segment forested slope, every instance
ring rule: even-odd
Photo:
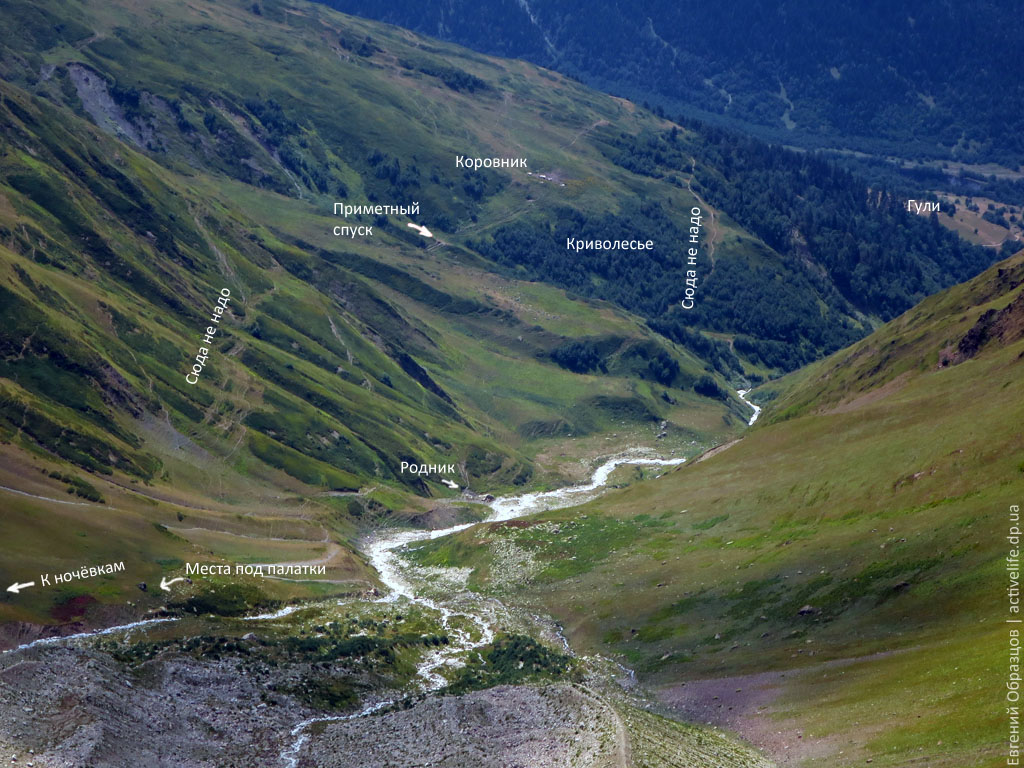
[[[562,71],[598,88],[677,113],[702,117],[743,129],[768,140],[812,147],[852,148],[880,156],[943,158],[972,162],[996,161],[1015,169],[1024,159],[1021,116],[1011,105],[1022,96],[1015,46],[1023,30],[1012,3],[989,0],[935,4],[921,0],[895,5],[836,2],[825,5],[804,0],[764,3],[747,0],[727,4],[646,0],[636,3],[490,0],[486,2],[412,2],[408,0],[326,0],[332,7],[399,25],[497,55],[521,58]]]

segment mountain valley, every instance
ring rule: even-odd
[[[527,61],[498,58],[302,0],[70,0],[8,0],[0,20],[0,577],[9,587],[0,601],[0,754],[34,766],[636,766],[993,766],[1002,759],[1006,528],[1024,489],[1021,431],[1024,255],[991,246],[1019,209],[956,198],[957,217],[908,211],[906,189],[875,183],[828,158],[646,108]]]

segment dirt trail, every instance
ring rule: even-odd
[[[692,184],[693,178],[693,173],[687,179],[687,189],[698,202],[703,210],[708,212],[709,226],[709,236],[707,241],[708,247],[708,257],[711,264],[708,276],[714,271],[715,265],[715,246],[719,233],[715,211],[693,188]],[[696,168],[696,158],[691,155],[691,161],[694,172]]]
[[[577,133],[571,141],[566,144],[563,148],[567,148],[574,145],[579,139],[588,134],[595,129],[603,126],[610,125],[610,121],[603,119],[599,119],[590,125],[584,128]]]
[[[629,768],[632,764],[631,743],[626,725],[619,713],[606,699],[589,688],[581,687],[580,691],[591,698],[597,705],[605,710],[615,725],[616,733],[616,760],[618,768]]]
[[[108,507],[105,505],[94,504],[90,502],[77,502],[51,498],[18,490],[4,486],[0,486],[0,490],[19,495],[49,502],[60,504],[76,506],[103,506],[110,509],[117,509],[114,507]]]

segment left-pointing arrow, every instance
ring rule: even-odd
[[[23,589],[30,587],[35,586],[35,582],[18,583],[16,582],[7,588],[7,591],[12,593],[17,594]]]
[[[165,591],[170,591],[170,586],[177,582],[186,580],[184,577],[179,577],[168,580],[166,577],[162,577],[160,585],[160,588]]]

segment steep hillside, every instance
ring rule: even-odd
[[[1006,561],[1012,507],[1024,498],[1022,407],[1024,400],[1024,253],[996,265],[975,279],[926,300],[862,341],[752,395],[770,404],[760,423],[741,440],[653,481],[631,486],[581,508],[476,528],[422,547],[414,556],[423,564],[473,566],[470,583],[487,593],[508,595],[506,584],[528,585],[521,599],[559,617],[574,645],[622,656],[676,714],[733,727],[787,765],[864,765],[995,766],[1003,763],[1001,701],[1007,644]]]
[[[254,15],[249,6],[169,7],[124,7],[126,16],[98,6],[31,4],[3,20],[22,27],[4,40],[25,52],[5,58],[8,80],[2,87],[0,182],[0,437],[3,441],[4,531],[20,544],[0,568],[8,584],[42,567],[66,570],[128,558],[125,572],[97,591],[86,585],[7,599],[0,613],[18,621],[62,623],[83,615],[105,623],[107,609],[128,612],[161,606],[159,597],[134,590],[195,559],[328,563],[327,581],[267,587],[278,597],[364,586],[375,579],[347,543],[362,528],[428,514],[479,515],[450,485],[481,491],[565,482],[580,474],[579,458],[639,445],[691,452],[742,427],[748,411],[707,363],[614,306],[506,275],[442,232],[518,215],[519,208],[545,205],[546,188],[523,177],[509,200],[500,193],[512,180],[502,175],[454,176],[452,145],[479,146],[448,112],[460,104],[476,132],[493,131],[496,88],[483,102],[398,63],[378,45],[361,56],[344,48],[356,32],[339,16],[313,6],[277,19]],[[535,123],[542,80],[534,69],[487,67],[510,80],[508,120]],[[334,216],[337,201],[409,206],[414,200],[437,235],[431,247],[400,218]],[[585,163],[588,156],[565,154],[576,127],[540,125],[522,133],[534,148]],[[395,36],[389,44],[425,67],[441,58]],[[591,107],[589,95],[579,108],[629,121],[630,110],[606,98]],[[375,228],[374,236],[334,237],[334,226]],[[327,71],[317,93],[300,91],[307,72]],[[625,192],[612,181],[595,194],[603,201]],[[285,49],[303,60],[292,69],[280,62]],[[451,471],[411,472],[419,464],[455,467]],[[205,74],[182,62],[215,62]],[[595,350],[582,368],[573,350]],[[566,103],[587,93],[571,84]]]

